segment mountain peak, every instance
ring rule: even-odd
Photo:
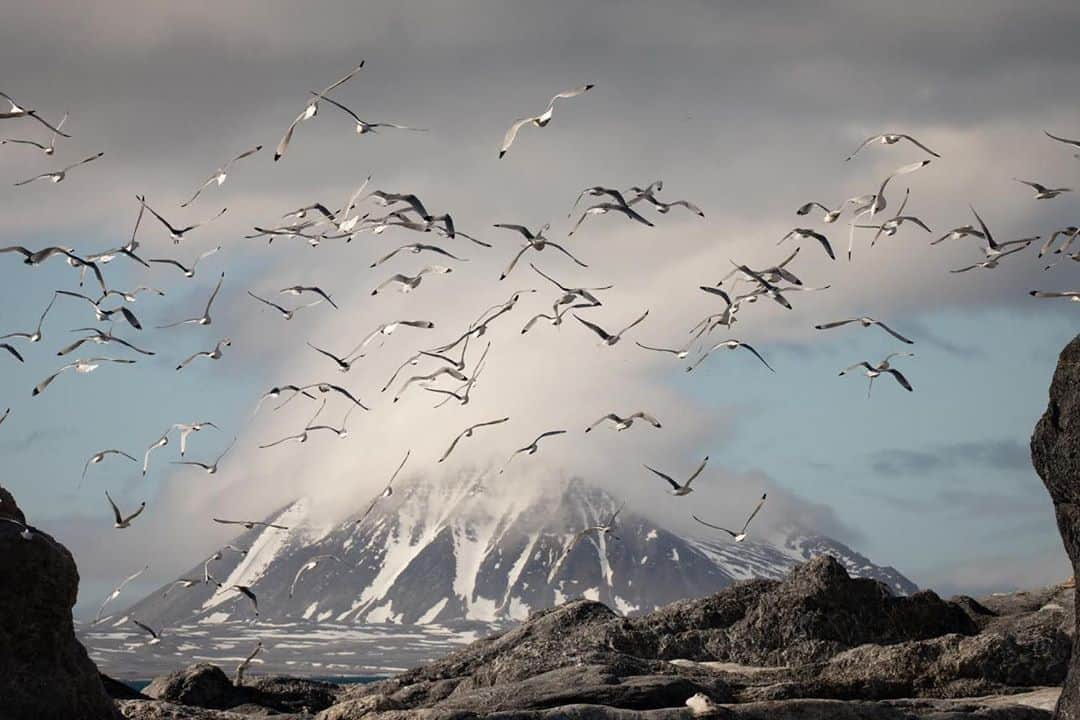
[[[679,599],[709,595],[743,578],[781,578],[796,564],[821,553],[831,554],[853,575],[882,580],[893,593],[913,593],[915,585],[891,568],[881,568],[840,543],[809,533],[793,531],[780,542],[752,540],[736,545],[718,538],[684,538],[625,507],[618,517],[616,537],[589,535],[565,552],[580,529],[607,521],[621,505],[610,493],[577,477],[540,488],[481,487],[473,476],[463,474],[444,482],[418,480],[403,484],[359,524],[356,515],[335,526],[319,526],[308,500],[300,498],[268,519],[288,530],[257,527],[240,535],[231,544],[248,552],[225,551],[205,567],[223,587],[200,583],[189,588],[159,589],[125,612],[157,626],[254,620],[251,603],[230,586],[249,586],[258,597],[261,620],[284,621],[301,619],[342,623],[424,624],[468,620],[490,623],[523,620],[531,613],[579,596],[600,601],[627,615],[643,613]],[[202,562],[182,577],[204,577]]]

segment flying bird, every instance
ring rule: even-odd
[[[365,66],[362,60],[357,66],[344,76],[318,93],[313,93],[313,97],[309,100],[304,109],[290,125],[276,147],[274,157],[275,162],[279,161],[286,151],[294,133],[299,124],[314,117],[318,111],[318,103],[320,99],[338,87],[349,81],[357,72]]]
[[[618,332],[614,334],[609,333],[601,327],[593,323],[583,319],[575,313],[573,316],[586,327],[593,331],[597,336],[601,338],[603,344],[610,346],[616,345],[622,337],[622,335],[646,319],[650,311],[646,310],[640,317]]]
[[[262,650],[263,646],[261,641],[257,641],[255,646],[245,659],[239,663],[236,669],[234,684],[237,687],[242,687],[244,683],[244,676],[247,669],[256,657]]]
[[[208,325],[212,323],[212,319],[210,313],[211,308],[221,288],[225,274],[222,272],[218,281],[207,302],[202,316],[195,318],[187,319],[164,325],[158,327],[158,329],[163,329],[175,327],[188,324],[204,325]]]
[[[251,602],[255,616],[258,617],[259,613],[257,597],[250,587],[245,585],[232,585],[229,589],[235,590],[245,596]]]
[[[452,268],[444,266],[434,265],[429,265],[419,270],[416,275],[410,276],[403,274],[396,274],[382,283],[371,291],[371,295],[375,295],[387,287],[393,284],[397,284],[401,293],[408,293],[417,288],[421,283],[423,276],[428,273],[445,274],[452,272]]]
[[[34,147],[42,151],[45,156],[52,156],[55,152],[55,146],[57,138],[61,135],[60,130],[66,122],[69,116],[65,113],[53,132],[48,145],[43,144],[33,140],[9,138],[0,138],[0,145],[9,144],[19,144]]]
[[[107,491],[104,491],[113,513],[115,522],[113,527],[117,529],[124,529],[129,528],[132,521],[143,512],[146,506],[145,501],[141,502],[137,510],[126,516],[123,515]]]
[[[624,417],[614,413],[608,413],[593,423],[585,429],[586,433],[603,423],[607,422],[617,431],[625,430],[631,427],[635,420],[639,419],[659,429],[663,426],[655,417],[643,411],[638,411],[628,416]]]
[[[906,352],[896,352],[888,355],[875,366],[866,361],[859,362],[840,371],[839,375],[843,376],[853,370],[861,368],[865,370],[865,374],[869,379],[868,398],[872,389],[874,379],[885,373],[891,374],[905,390],[912,392],[913,388],[905,376],[898,370],[891,366],[890,361],[893,357],[901,356],[914,357],[914,353]]]
[[[795,228],[787,233],[778,243],[779,244],[791,237],[796,237],[812,239],[821,244],[829,258],[835,261],[835,255],[831,246],[827,238],[823,235],[811,229],[805,228]]]
[[[761,509],[766,499],[767,494],[763,494],[754,509],[749,516],[739,532],[735,532],[723,527],[709,523],[699,518],[695,515],[691,515],[696,521],[711,528],[723,531],[731,536],[735,543],[743,542],[747,537],[747,530],[751,522]]]
[[[262,149],[262,145],[257,145],[234,157],[225,164],[217,169],[203,184],[199,186],[191,198],[179,206],[185,208],[192,204],[207,187],[214,183],[218,186],[223,185],[233,165],[239,161],[251,156],[258,152]]]
[[[531,249],[539,252],[550,246],[561,252],[581,267],[589,267],[560,244],[554,242],[545,237],[544,233],[549,229],[549,225],[545,224],[535,233],[525,226],[514,224],[496,223],[494,227],[515,231],[519,233],[526,239],[527,243],[520,249],[500,276],[500,280],[504,280],[514,268],[519,260],[525,252]]]
[[[150,635],[152,639],[146,644],[153,645],[160,643],[160,637],[159,633],[149,626],[133,618],[131,622],[145,632]]]
[[[374,498],[361,516],[357,519],[355,524],[359,525],[373,510],[379,500],[390,497],[393,493],[393,485],[394,481],[405,465],[412,451],[407,451],[402,461],[390,478],[384,490],[379,495]]]
[[[67,370],[73,369],[80,374],[87,374],[94,371],[103,363],[107,362],[119,364],[134,364],[135,360],[109,358],[105,357],[96,357],[87,359],[80,359],[63,366],[55,372],[43,380],[34,387],[32,392],[32,396],[38,396],[62,373]]]
[[[11,106],[9,110],[5,111],[0,111],[0,120],[29,117],[35,120],[56,134],[66,138],[70,138],[70,136],[61,131],[62,122],[55,127],[42,118],[34,109],[22,106],[18,103],[8,94],[0,92],[0,97],[7,101]]]
[[[312,91],[311,94],[320,100],[324,100],[348,115],[356,122],[356,134],[376,133],[377,128],[388,128],[419,132],[427,132],[427,130],[422,128],[416,128],[389,122],[368,122],[363,120],[353,111],[344,105],[323,94],[316,93]]]
[[[883,145],[894,145],[903,139],[918,147],[936,158],[940,158],[940,155],[908,134],[889,133],[885,133],[871,136],[862,142],[845,160],[849,162],[860,150],[873,143],[877,143]]]
[[[92,162],[102,157],[104,153],[100,152],[67,166],[59,170],[43,173],[25,180],[14,183],[16,187],[23,186],[40,179],[46,179],[55,184],[63,181],[66,177],[68,172],[75,168]]]
[[[141,569],[123,580],[105,599],[100,608],[94,620],[91,625],[96,624],[101,621],[104,610],[108,603],[117,598],[125,587],[140,576],[150,568],[148,564]]]
[[[190,279],[194,277],[197,266],[203,259],[220,251],[222,246],[218,246],[202,253],[194,260],[190,267],[186,266],[177,260],[165,258],[159,259],[149,259],[148,262],[152,263],[172,265],[179,269],[183,273],[186,278]]]
[[[123,451],[115,449],[106,449],[98,452],[92,455],[86,462],[81,476],[80,483],[85,480],[88,469],[91,465],[99,464],[109,455],[117,455],[128,459],[134,462],[138,462],[136,458]]]
[[[544,432],[539,435],[529,444],[516,450],[511,454],[499,473],[500,475],[504,473],[507,467],[514,458],[521,454],[535,455],[538,451],[540,441],[546,438],[566,434],[567,430],[554,430]]]
[[[231,346],[231,339],[227,337],[217,342],[214,348],[208,351],[201,351],[193,354],[182,361],[176,366],[176,370],[180,371],[197,358],[206,358],[212,360],[217,360],[223,358],[223,348]]]
[[[248,290],[247,294],[256,300],[276,310],[281,314],[283,319],[287,320],[291,320],[299,310],[310,308],[322,303],[322,298],[292,309],[286,308],[259,296]]]
[[[758,351],[748,344],[736,339],[729,339],[714,345],[703,353],[697,360],[687,367],[686,371],[690,372],[702,362],[713,352],[721,348],[731,350],[742,348],[750,352],[766,367],[772,372],[776,372],[767,362]]]
[[[260,521],[240,520],[232,520],[215,518],[212,518],[215,523],[230,525],[241,525],[246,529],[250,530],[256,527],[263,527],[281,530],[289,530],[287,526]]]
[[[907,338],[893,330],[884,323],[867,316],[861,316],[861,317],[830,322],[814,325],[814,328],[818,330],[825,330],[843,326],[853,323],[859,323],[864,329],[873,326],[877,326],[900,341],[911,345],[915,342]]]
[[[1035,190],[1035,194],[1034,198],[1038,200],[1052,199],[1066,192],[1072,192],[1072,189],[1067,187],[1051,188],[1036,182],[1014,178],[1015,181],[1030,187]]]
[[[704,469],[710,457],[706,456],[685,482],[681,484],[676,481],[670,476],[645,464],[644,467],[670,484],[672,488],[671,494],[679,497],[689,495],[693,490],[691,486],[692,481],[698,477]]]
[[[291,599],[294,595],[295,589],[301,577],[308,571],[314,569],[323,561],[328,560],[332,560],[339,563],[341,562],[340,558],[332,554],[322,554],[313,557],[301,566],[295,575],[289,590],[289,596]]]
[[[219,218],[227,212],[227,208],[224,208],[218,213],[209,219],[200,223],[182,227],[178,227],[173,225],[157,212],[152,207],[148,205],[144,196],[136,196],[143,207],[151,213],[168,231],[175,244],[179,244],[186,234]]]
[[[1080,291],[1040,291],[1034,290],[1029,292],[1029,295],[1036,298],[1051,299],[1064,298],[1072,302],[1080,302]]]
[[[190,461],[173,461],[172,464],[191,466],[200,468],[205,471],[207,475],[213,475],[217,473],[221,462],[235,444],[237,438],[234,437],[232,441],[220,455],[216,458],[212,464],[208,464],[200,462]]]
[[[333,300],[330,295],[320,288],[316,286],[310,286],[296,285],[280,290],[278,294],[286,294],[294,296],[300,296],[304,294],[313,294],[319,297],[336,309],[339,309],[337,304]]]
[[[571,90],[558,93],[552,97],[546,110],[540,115],[520,118],[513,123],[505,134],[498,156],[500,158],[504,157],[515,140],[520,129],[529,123],[538,128],[546,127],[552,119],[556,101],[562,99],[569,99],[583,94],[593,88],[594,84],[587,84]]]

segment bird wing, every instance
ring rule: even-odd
[[[526,240],[533,240],[535,237],[529,229],[524,226],[516,224],[501,223],[497,223],[492,226],[494,227],[516,231],[522,234]]]
[[[0,349],[6,350],[20,362],[24,362],[24,358],[11,344],[5,343],[0,343]]]
[[[874,319],[873,324],[877,325],[894,337],[902,342],[909,344],[914,344],[914,341],[911,340],[898,333],[889,327],[885,323],[875,320]]]
[[[520,128],[526,124],[535,120],[535,117],[526,117],[517,120],[510,126],[505,135],[499,151],[499,157],[502,158],[512,145]]]
[[[730,296],[727,292],[720,288],[705,286],[698,286],[703,291],[721,297],[726,302],[729,307],[732,303]]]
[[[103,153],[98,153],[94,155],[81,160],[68,166],[64,168],[63,172],[67,172],[74,168],[91,162],[103,156]]]
[[[636,344],[640,347],[647,350],[659,352],[669,353],[677,355],[680,351],[676,349],[665,348],[649,346],[639,342],[635,341]]]
[[[121,513],[117,506],[107,491],[104,491],[110,506],[114,514],[114,517],[117,524],[122,524],[123,520]]]
[[[740,342],[739,346],[749,351],[755,355],[767,368],[774,372],[775,371],[767,362],[759,352],[754,348],[748,344]]]
[[[572,315],[584,325],[595,333],[602,339],[606,341],[611,339],[613,336],[609,335],[604,329],[595,324],[581,318],[577,314]]]
[[[685,487],[689,487],[691,483],[704,469],[709,459],[707,455],[700,464],[694,471],[684,484]]]
[[[647,309],[642,315],[630,324],[620,331],[617,335],[617,337],[620,337],[628,331],[646,319],[649,314]]]
[[[274,157],[275,163],[284,155],[291,140],[296,127],[305,119],[306,111],[306,107],[290,125],[276,147]]]
[[[860,151],[864,148],[871,143],[880,139],[883,136],[879,134],[871,136],[862,142],[845,160],[847,161],[851,159]]]
[[[820,324],[814,326],[815,329],[822,330],[830,329],[843,326],[854,322],[858,322],[859,318],[854,318],[852,319],[847,319],[838,321],[834,321]]]
[[[319,95],[325,95],[333,90],[349,81],[361,69],[364,67],[366,61],[361,61],[358,65],[341,78],[323,90]]]
[[[900,136],[935,157],[941,158],[941,156],[922,143],[915,139],[912,135],[902,134]]]
[[[904,375],[898,370],[890,368],[885,371],[893,375],[902,387],[909,391],[913,391],[913,388]]]
[[[66,365],[43,380],[33,389],[32,394],[34,396],[38,395],[46,389],[63,371],[73,367],[73,365]]]
[[[1072,140],[1062,137],[1054,135],[1044,130],[1044,134],[1050,138],[1059,142],[1077,147],[1080,147],[1080,140]]]
[[[679,490],[683,487],[670,476],[647,465],[642,465],[648,470],[652,472],[666,481],[671,485],[674,490]]]
[[[204,317],[209,315],[211,307],[221,288],[224,277],[224,273],[221,273],[219,280],[209,298],[204,313]]]
[[[758,513],[761,509],[766,500],[766,496],[764,493],[756,506],[747,519],[742,529],[742,532],[744,535],[750,523]]]
[[[547,241],[546,245],[550,246],[563,253],[579,266],[587,268],[589,266],[577,258],[560,244],[551,241]]]
[[[609,420],[616,423],[620,422],[622,419],[617,415],[613,413],[608,413],[597,420],[586,428],[587,433],[602,423]]]
[[[738,534],[726,528],[712,524],[703,520],[692,514],[692,518],[701,524],[714,529],[722,531],[732,536],[732,537],[736,537]]]

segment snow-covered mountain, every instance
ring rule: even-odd
[[[236,621],[255,617],[250,601],[230,586],[248,585],[258,597],[260,619],[281,622],[296,620],[354,623],[442,624],[464,620],[492,623],[524,619],[529,613],[580,596],[598,600],[626,614],[645,612],[679,599],[707,595],[743,578],[782,578],[794,564],[824,552],[836,556],[853,574],[880,579],[897,593],[911,593],[918,588],[893,568],[877,566],[837,541],[796,532],[776,542],[750,539],[737,545],[720,539],[683,538],[625,508],[618,517],[616,539],[589,537],[576,545],[560,566],[564,549],[579,529],[600,523],[618,509],[618,501],[605,491],[575,479],[539,495],[494,494],[465,476],[456,481],[416,482],[399,488],[359,525],[353,520],[331,527],[318,527],[311,518],[310,503],[301,498],[268,519],[288,531],[257,527],[237,537],[232,544],[247,554],[226,549],[205,567],[222,586],[201,582],[190,587],[162,587],[115,618],[134,617],[155,627]],[[201,562],[181,577],[203,579],[204,567]],[[313,558],[327,555],[314,567],[296,575]]]

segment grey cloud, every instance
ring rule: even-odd
[[[875,472],[887,476],[918,476],[948,470],[959,469],[1013,471],[1031,470],[1030,451],[1024,444],[1010,440],[955,443],[924,450],[898,449],[879,451],[872,456],[871,465]]]

